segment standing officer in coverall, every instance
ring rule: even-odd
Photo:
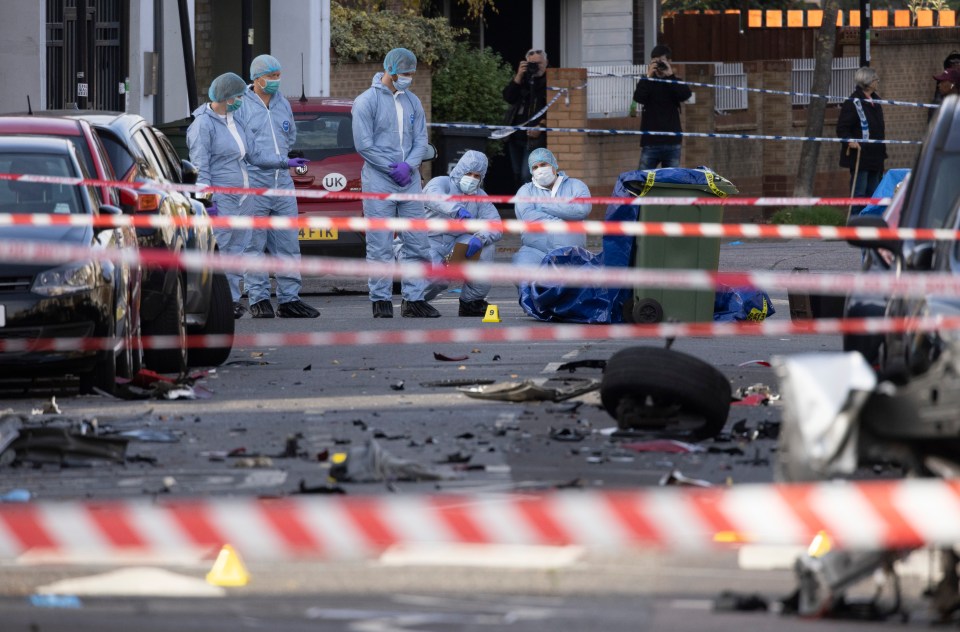
[[[242,108],[235,114],[256,145],[286,157],[296,140],[296,128],[290,104],[280,91],[281,64],[274,56],[260,55],[252,61],[250,69],[251,85],[247,87]],[[277,229],[255,228],[244,254],[253,258],[263,257],[265,246],[274,255],[300,261],[300,249],[297,229]],[[299,271],[276,273],[278,307],[275,315],[284,318],[317,318],[321,312],[299,299],[302,283]],[[270,301],[270,276],[264,271],[246,272],[244,279],[252,318],[273,318],[275,314]],[[274,216],[296,218],[298,213],[296,197],[258,196],[254,198],[254,217]],[[293,182],[288,169],[250,167],[251,187],[295,190]]]
[[[354,145],[365,161],[361,174],[363,191],[369,193],[403,193],[416,194],[421,192],[421,180],[418,168],[428,147],[425,116],[421,101],[409,90],[417,64],[416,55],[404,48],[394,48],[384,58],[384,72],[375,73],[370,87],[356,98],[352,109]],[[428,318],[440,317],[440,313],[423,298],[430,282],[424,278],[410,279],[404,278],[401,285],[403,298],[400,312],[403,317]],[[398,217],[423,219],[425,214],[423,202],[363,199],[364,216],[370,218]],[[391,277],[368,278],[368,283],[374,318],[393,318]],[[425,232],[400,232],[400,260],[429,263],[431,258],[429,241]],[[367,231],[367,261],[387,263],[394,260],[393,237],[389,231]]]

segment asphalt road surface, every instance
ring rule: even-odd
[[[2,465],[1,494],[16,488],[28,490],[35,501],[208,496],[283,496],[328,483],[329,455],[375,438],[389,454],[430,467],[457,470],[458,479],[436,483],[341,483],[349,495],[468,492],[493,495],[570,487],[605,489],[656,485],[671,471],[716,485],[771,481],[775,439],[756,430],[777,427],[780,405],[733,406],[723,436],[700,444],[714,451],[685,454],[639,453],[622,449],[622,440],[608,433],[615,425],[594,392],[560,403],[472,400],[450,386],[430,386],[440,380],[545,381],[558,389],[601,377],[597,367],[558,373],[559,364],[580,360],[605,360],[618,350],[633,345],[662,346],[663,341],[568,341],[235,349],[227,363],[196,382],[201,399],[129,400],[77,395],[71,383],[5,384],[0,404],[10,414],[75,423],[94,421],[99,431],[159,431],[168,442],[132,440],[127,447],[128,463],[79,467]],[[166,597],[157,579],[144,580],[157,588],[144,596],[116,596],[136,581],[124,576],[106,588],[53,584],[119,570],[163,569],[189,593],[210,567],[209,555],[140,559],[68,559],[31,556],[2,560],[0,567],[0,629],[7,630],[363,630],[709,630],[878,629],[902,623],[808,622],[770,613],[714,613],[713,600],[723,589],[757,593],[774,602],[794,589],[788,562],[746,563],[738,550],[694,557],[638,550],[607,557],[591,551],[531,551],[521,564],[514,553],[489,551],[484,564],[453,550],[442,563],[408,554],[360,563],[251,564],[251,583],[218,596]],[[494,287],[489,300],[499,306],[501,324],[457,317],[457,293],[449,292],[434,303],[444,316],[438,319],[372,319],[364,279],[307,279],[302,297],[323,312],[319,320],[238,320],[237,333],[548,326],[523,316],[513,287]],[[761,384],[778,391],[773,370],[753,361],[799,352],[840,350],[839,336],[683,338],[672,347],[713,363],[738,388]],[[859,252],[840,242],[728,242],[721,249],[721,270],[852,271],[859,267]],[[918,595],[928,579],[920,572],[904,579],[913,594],[911,626],[930,622]],[[76,595],[78,603],[31,604],[28,597],[39,590]],[[790,317],[785,290],[765,287],[781,320]],[[60,412],[33,416],[54,397]],[[508,261],[514,242],[508,239],[496,258]],[[441,362],[434,353],[468,359]]]

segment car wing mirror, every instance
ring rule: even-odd
[[[936,246],[934,242],[921,242],[916,244],[911,248],[905,258],[905,265],[909,270],[928,271],[933,268],[933,263]]]
[[[104,215],[121,215],[123,214],[122,210],[118,207],[113,205],[104,204],[99,206],[99,214]]]
[[[184,158],[181,162],[182,183],[191,185],[196,184],[199,174],[199,169],[194,164]]]
[[[865,248],[873,250],[885,249],[890,251],[899,256],[902,248],[902,241],[894,239],[851,238],[846,241],[853,247]],[[850,218],[847,223],[847,227],[883,229],[888,228],[886,221],[881,216],[871,215],[858,215]]]

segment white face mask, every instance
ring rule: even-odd
[[[398,78],[393,81],[395,88],[399,91],[403,91],[407,89],[411,85],[413,80],[412,77],[406,76],[398,76]]]
[[[538,185],[542,187],[548,187],[552,185],[556,179],[557,176],[552,167],[548,165],[544,165],[533,170],[532,175],[532,180]]]
[[[460,179],[459,186],[460,190],[465,194],[470,195],[474,193],[479,189],[480,179],[469,175],[465,175]]]

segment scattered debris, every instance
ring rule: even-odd
[[[739,388],[734,394],[732,404],[737,405],[739,400],[739,405],[751,405],[766,404],[772,401],[776,401],[780,399],[780,395],[773,391],[771,387],[762,383],[756,383],[749,386]]]
[[[462,451],[458,451],[458,452],[447,455],[444,460],[438,461],[438,463],[445,464],[460,464],[469,463],[472,459],[472,455]]]
[[[585,440],[586,435],[578,429],[564,427],[562,428],[551,428],[549,432],[550,438],[557,441],[568,442],[577,442]]]
[[[180,437],[176,433],[166,430],[142,429],[118,431],[104,431],[103,435],[111,435],[144,442],[169,443],[176,443],[180,441]]]
[[[757,365],[765,367],[770,367],[772,366],[770,362],[765,360],[752,360],[741,363],[736,366],[741,367],[752,365]]]
[[[419,383],[421,387],[456,387],[493,384],[496,380],[483,378],[451,378]]]
[[[273,467],[273,462],[271,458],[266,456],[257,456],[255,457],[246,457],[237,459],[233,462],[232,467],[237,468],[268,468]]]
[[[61,410],[56,402],[56,397],[52,396],[49,402],[48,402],[41,408],[32,410],[31,414],[35,415],[48,414],[62,414]]]
[[[303,371],[311,371],[312,369],[312,364],[309,364],[302,368]]]
[[[599,380],[577,380],[577,385],[567,388],[551,388],[530,380],[519,382],[505,382],[482,386],[458,389],[470,398],[519,402],[532,401],[549,401],[560,402],[596,390],[601,386]]]
[[[657,484],[660,486],[678,486],[709,487],[714,486],[709,481],[688,477],[683,474],[678,469],[673,469],[662,477]]]
[[[575,413],[583,403],[583,401],[567,401],[565,402],[561,402],[556,405],[546,407],[545,412],[554,414],[571,413]]]
[[[284,450],[281,454],[277,455],[277,458],[296,458],[305,455],[305,452],[300,449],[300,441],[305,437],[301,432],[287,437]]]
[[[499,354],[495,354],[492,359],[492,361],[499,361],[501,360],[501,356]]]
[[[556,371],[558,372],[567,371],[573,374],[579,368],[594,368],[602,370],[606,368],[606,360],[598,360],[584,359],[586,360],[581,360],[564,363],[557,367]]]
[[[706,452],[706,449],[702,446],[681,441],[669,439],[660,439],[656,440],[641,441],[623,444],[621,446],[622,448],[636,452],[654,452],[684,454],[699,453]]]
[[[724,591],[719,594],[714,601],[713,607],[715,611],[729,612],[732,611],[765,611],[769,610],[769,604],[767,600],[757,593],[748,594],[731,591]]]
[[[397,382],[390,385],[390,388],[395,391],[399,391],[404,390],[404,382],[405,381],[401,380]]]
[[[309,494],[332,495],[346,495],[346,491],[340,486],[321,485],[313,486],[307,486],[305,479],[300,479],[298,489],[294,494]]]
[[[735,446],[729,447],[724,448],[716,446],[710,446],[707,448],[707,452],[713,454],[725,454],[735,456],[742,456],[746,453],[739,447]]]
[[[235,360],[224,363],[223,366],[260,366],[269,365],[273,364],[273,362],[262,360]]]
[[[338,482],[352,482],[356,483],[402,481],[428,481],[451,480],[458,477],[453,473],[440,471],[409,460],[399,458],[387,453],[376,440],[370,439],[364,445],[352,448],[346,453],[338,453],[331,456],[332,465],[329,472],[330,477]]]
[[[434,351],[433,355],[435,359],[439,361],[456,362],[464,361],[470,358],[468,355],[456,356],[448,356]]]
[[[567,481],[555,484],[554,488],[559,490],[568,489],[581,489],[586,487],[585,481],[578,477]]]
[[[19,503],[28,502],[31,500],[32,496],[28,489],[17,488],[9,491],[1,495],[0,496],[0,503]]]
[[[125,455],[128,439],[118,438],[87,436],[74,432],[64,427],[31,427],[19,429],[19,437],[10,444],[10,448],[16,452],[15,462],[42,464],[52,463],[64,466],[90,466],[103,461],[118,463],[124,463],[126,459]]]

